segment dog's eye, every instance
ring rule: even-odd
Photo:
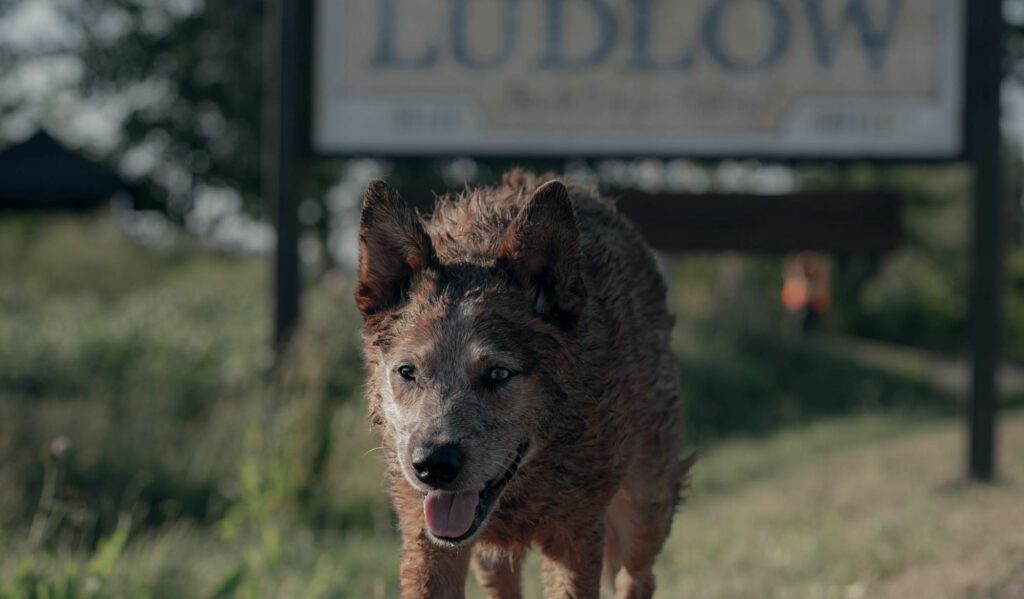
[[[415,381],[416,376],[416,369],[411,365],[406,364],[398,367],[397,372],[402,378],[408,381]]]
[[[512,372],[508,369],[503,367],[494,367],[489,370],[486,377],[486,382],[491,386],[497,386],[507,381],[512,376]]]

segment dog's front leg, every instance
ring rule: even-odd
[[[427,539],[421,528],[419,533],[404,537],[400,569],[401,587],[403,599],[465,599],[465,586],[471,553],[468,547],[450,548],[441,548]]]
[[[474,549],[473,565],[479,584],[487,596],[493,599],[522,599],[521,578],[522,563],[525,556],[525,549],[521,547],[515,547],[503,549],[478,545]]]
[[[579,530],[563,529],[559,533],[540,541],[543,556],[542,565],[542,577],[544,589],[544,598],[549,599],[597,599],[600,594],[600,585],[604,540],[604,524],[602,518],[596,518],[594,523]]]

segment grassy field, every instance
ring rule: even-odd
[[[382,485],[380,456],[364,415],[354,309],[347,276],[334,272],[309,285],[305,327],[289,359],[274,369],[265,348],[268,312],[266,266],[258,260],[227,257],[187,240],[158,250],[129,243],[106,218],[17,219],[0,222],[0,597],[395,597],[398,542]],[[677,305],[682,313],[678,341],[691,443],[703,451],[690,494],[657,569],[665,597],[1019,597],[1024,591],[1024,414],[1009,413],[1001,430],[1003,479],[992,487],[960,485],[963,447],[954,401],[919,375],[857,363],[797,339],[782,339],[752,324],[723,320],[716,312],[737,313],[742,306],[724,305],[709,277],[719,266],[694,259],[678,265]],[[538,595],[536,576],[526,586]]]
[[[1005,479],[993,487],[961,484],[963,440],[956,422],[922,423],[873,416],[818,424],[762,441],[726,443],[712,452],[697,473],[691,505],[682,513],[659,569],[668,596],[722,597],[1024,597],[1024,456],[1024,418],[1015,413],[1004,423],[1002,457]]]
[[[1014,598],[1024,596],[1024,478],[1024,414],[1014,412],[1002,426],[1004,480],[992,486],[964,485],[960,480],[963,440],[956,422],[923,422],[883,416],[865,416],[839,421],[825,421],[764,438],[723,442],[707,452],[697,466],[689,501],[677,517],[671,538],[656,567],[662,596],[702,598],[935,598],[939,597]],[[531,581],[535,597],[540,595],[536,575]]]

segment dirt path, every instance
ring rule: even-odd
[[[959,398],[965,398],[969,390],[971,372],[969,359],[962,357],[953,357],[906,346],[852,337],[840,338],[829,337],[810,341],[826,351],[844,356],[855,361],[882,369],[910,374],[933,381],[941,390]],[[1024,395],[1024,366],[1003,362],[998,374],[999,386],[1001,395]]]

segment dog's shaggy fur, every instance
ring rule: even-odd
[[[360,271],[356,301],[364,317],[364,348],[371,421],[382,436],[387,458],[389,483],[402,534],[401,580],[403,597],[462,597],[470,563],[483,587],[492,597],[520,597],[520,569],[526,549],[536,544],[543,554],[543,580],[546,597],[598,598],[602,577],[620,598],[650,597],[655,587],[652,566],[669,532],[690,460],[681,460],[681,413],[676,364],[668,344],[673,321],[665,306],[666,289],[650,252],[632,226],[592,189],[553,181],[541,186],[538,177],[518,171],[506,175],[501,186],[477,189],[439,199],[431,217],[415,215],[384,182],[373,182],[365,194],[360,234]],[[426,478],[415,457],[441,445],[456,446],[461,459],[445,481]],[[471,525],[466,517],[450,516],[454,533],[438,524],[437,505],[473,509]]]

